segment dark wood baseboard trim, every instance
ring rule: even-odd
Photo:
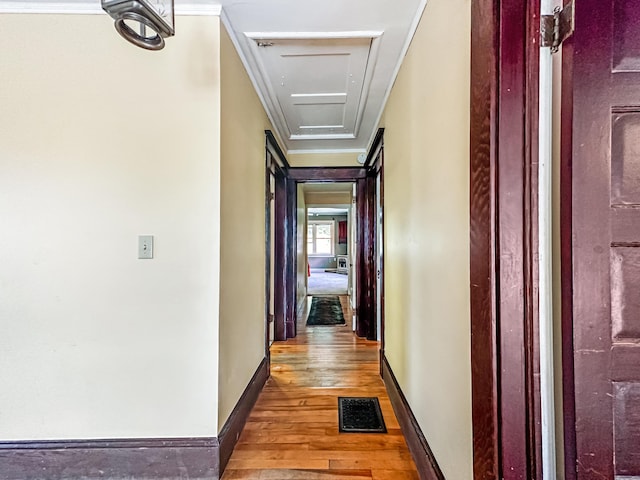
[[[416,464],[418,471],[421,480],[446,480],[438,465],[436,460],[400,387],[386,358],[382,355],[381,362],[382,375],[388,394],[411,453]]]
[[[173,480],[177,478],[193,480],[219,480],[219,448],[218,439],[214,437],[198,438],[79,440],[31,441],[0,442],[0,477],[4,480],[59,480],[76,478],[86,480],[127,480],[131,479],[150,480]]]
[[[85,480],[174,480],[178,478],[187,480],[219,480],[252,408],[269,374],[269,360],[264,357],[218,437],[116,439],[9,441],[0,442],[0,479],[5,480],[65,480],[73,478]]]
[[[220,476],[225,468],[236,444],[241,432],[252,409],[265,383],[269,376],[269,363],[266,356],[261,362],[237,403],[235,407],[219,434],[219,440]]]

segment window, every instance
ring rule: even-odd
[[[330,221],[309,221],[307,233],[307,251],[308,255],[333,255],[334,251],[334,222]]]

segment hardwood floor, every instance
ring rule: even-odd
[[[350,328],[352,314],[345,295],[341,299],[347,326],[305,326],[306,312],[298,319],[298,336],[285,342],[275,342],[271,348],[271,374],[252,411],[221,480],[418,480],[418,475],[379,374],[378,343],[357,338]],[[388,432],[384,434],[374,433],[338,433],[338,396],[378,396]]]

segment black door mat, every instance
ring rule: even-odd
[[[306,325],[344,325],[345,321],[342,310],[342,307],[338,296],[313,296],[310,311],[307,320]]]
[[[387,431],[377,397],[338,397],[339,415],[339,432],[346,433],[386,433]]]

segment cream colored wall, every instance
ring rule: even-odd
[[[177,17],[178,36],[167,41],[164,51],[148,52],[128,44],[115,32],[111,19],[101,15],[0,15],[0,273],[0,436],[1,440],[144,437],[189,437],[217,435],[219,188],[219,148],[218,19],[214,17]],[[155,259],[137,260],[137,235],[155,235]]]
[[[385,340],[386,356],[446,478],[459,480],[472,479],[472,441],[469,271],[469,101],[470,73],[470,0],[431,0],[427,4],[420,24],[391,93],[384,116],[385,138],[384,192],[385,232]]]
[[[307,280],[308,276],[307,263],[307,240],[306,236],[307,226],[307,216],[304,189],[303,184],[298,184],[297,189],[297,266],[297,306],[300,306],[305,300],[307,292]]]
[[[264,130],[272,128],[225,28],[222,26],[220,43],[221,107],[221,255],[220,313],[219,428],[223,426],[265,354],[265,139]]]
[[[357,161],[358,153],[350,152],[345,152],[343,153],[288,153],[287,156],[287,160],[292,167],[314,167],[353,166],[361,166]]]
[[[330,205],[351,205],[351,192],[305,192],[305,199],[307,206]]]

